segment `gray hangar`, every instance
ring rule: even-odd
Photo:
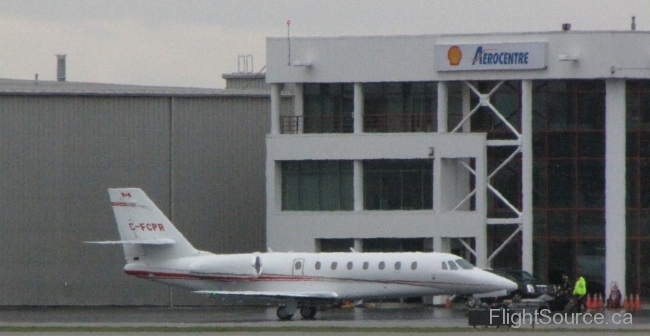
[[[82,243],[89,240],[113,240],[119,238],[106,189],[110,187],[140,187],[149,195],[197,248],[218,253],[247,252],[265,249],[265,137],[269,130],[270,91],[264,85],[264,75],[225,75],[227,89],[198,89],[0,79],[0,196],[3,207],[0,213],[0,266],[0,305],[155,305],[180,304],[210,304],[208,299],[129,277],[122,272],[124,261],[120,246],[97,246]],[[284,103],[291,110],[291,98],[287,96]]]

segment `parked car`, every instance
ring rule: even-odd
[[[515,301],[520,300],[523,298],[536,298],[544,294],[554,297],[556,294],[556,290],[555,286],[545,281],[541,280],[524,270],[502,269],[489,269],[487,270],[513,281],[518,284],[518,289],[512,292],[506,297],[501,298],[499,299],[509,298]]]

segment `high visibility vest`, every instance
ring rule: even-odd
[[[584,295],[587,293],[586,284],[584,277],[580,276],[578,280],[576,281],[573,293],[575,295]]]

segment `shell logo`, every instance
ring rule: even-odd
[[[449,61],[451,66],[458,66],[462,58],[462,52],[460,48],[460,47],[454,45],[454,46],[450,47],[447,54],[448,54],[447,57]]]

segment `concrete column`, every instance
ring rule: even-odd
[[[294,89],[294,116],[297,117],[297,133],[302,134],[304,130],[304,106],[303,83],[296,83]]]
[[[354,200],[354,211],[362,211],[364,207],[363,191],[364,187],[363,182],[363,161],[359,160],[355,160],[353,164],[353,178]]]
[[[363,127],[364,105],[364,101],[363,88],[362,83],[354,83],[354,97],[353,101],[354,107],[353,117],[354,123],[354,133],[357,134],[363,133]]]
[[[448,91],[447,82],[442,81],[437,83],[437,132],[444,133],[448,132]]]
[[[533,273],[534,268],[533,261],[533,201],[532,197],[533,187],[533,156],[532,135],[533,131],[532,112],[532,80],[522,80],[521,85],[521,94],[522,108],[521,112],[522,128],[521,139],[522,161],[522,266],[523,270]]]
[[[280,134],[280,120],[281,98],[281,84],[276,83],[271,85],[271,134]]]
[[[354,245],[353,247],[356,252],[363,252],[363,240],[359,238],[355,238],[354,241]]]
[[[486,219],[485,223],[481,225],[475,238],[476,266],[482,268],[488,267],[487,258],[488,258],[487,251],[487,148],[484,147],[480,157],[476,157],[476,165],[475,169],[476,173],[475,179],[476,183],[476,210],[477,214]]]
[[[626,166],[625,150],[626,146],[626,84],[624,79],[607,79],[606,84],[605,141],[605,193],[606,197],[605,212],[605,230],[606,264],[605,285],[607,290],[611,282],[616,281],[622,294],[626,294],[625,282],[626,264],[626,182],[625,178]]]

